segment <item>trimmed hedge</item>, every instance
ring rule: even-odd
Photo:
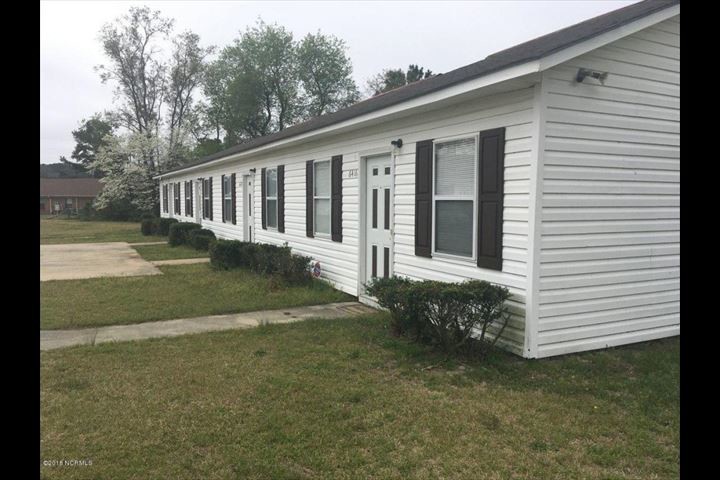
[[[151,215],[145,214],[141,221],[141,231],[142,235],[156,235],[169,236],[169,227],[173,224],[179,223],[177,219],[169,218],[155,217]]]
[[[141,231],[142,235],[146,236],[155,234],[157,229],[156,220],[154,219],[143,219],[141,222]]]
[[[170,246],[176,246],[190,243],[189,242],[189,235],[192,231],[201,229],[201,226],[195,223],[185,222],[178,222],[170,225],[168,236],[168,242]]]
[[[177,219],[173,218],[168,218],[156,217],[156,234],[163,236],[168,236],[171,225],[180,223]]]
[[[210,244],[216,240],[215,234],[210,230],[200,228],[202,229],[198,229],[190,231],[188,238],[188,244],[197,250],[208,251]]]
[[[297,284],[311,281],[312,277],[309,270],[310,257],[293,254],[287,245],[280,247],[273,245],[244,242],[233,240],[218,240],[210,245],[210,264],[216,268],[221,269],[248,268],[256,273],[274,276],[290,284]]]
[[[447,353],[470,352],[477,351],[483,355],[490,346],[494,345],[505,329],[509,316],[505,302],[510,296],[507,288],[478,280],[472,280],[461,283],[448,283],[433,281],[413,281],[403,278],[394,277],[386,279],[373,279],[366,287],[369,294],[377,298],[379,304],[391,312],[393,327],[396,332],[412,337],[417,341],[433,344]],[[488,340],[485,335],[492,330],[492,340]]]

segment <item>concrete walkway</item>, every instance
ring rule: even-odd
[[[141,246],[160,245],[166,244],[169,242],[165,241],[154,241],[152,242],[143,242],[129,243],[130,246]]]
[[[156,275],[163,274],[155,266],[145,260],[126,242],[109,242],[105,243],[91,243],[40,245],[40,281],[122,276]]]
[[[377,312],[372,308],[357,302],[344,302],[323,305],[213,316],[142,323],[138,324],[113,326],[74,330],[40,330],[40,350],[49,350],[80,345],[93,345],[110,342],[139,340],[152,338],[169,337],[213,331],[250,328],[265,324],[288,323],[314,318],[330,319],[354,316]]]
[[[172,265],[183,265],[187,264],[208,263],[210,261],[209,257],[202,257],[198,258],[178,259],[164,260],[150,261],[151,264],[155,266]]]

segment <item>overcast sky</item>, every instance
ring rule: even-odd
[[[346,41],[354,68],[354,79],[363,92],[367,78],[387,68],[406,68],[411,62],[429,68],[435,73],[442,73],[480,60],[492,53],[564,27],[633,3],[638,0],[490,1],[319,1],[273,1],[253,2],[231,1],[48,1],[41,1],[40,115],[41,119],[40,163],[54,163],[63,155],[69,159],[75,145],[71,133],[81,120],[113,106],[112,85],[102,85],[93,67],[106,61],[97,38],[100,28],[126,12],[131,5],[146,5],[176,20],[175,33],[189,29],[200,35],[203,45],[226,46],[260,16],[267,23],[276,22],[292,31],[296,39],[317,30],[334,35]]]

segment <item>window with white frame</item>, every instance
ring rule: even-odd
[[[176,209],[175,213],[179,214],[178,215],[182,213],[181,210],[181,182],[177,182],[175,185],[175,190],[176,196],[175,194]]]
[[[192,181],[185,181],[185,216],[192,216]]]
[[[211,196],[210,187],[210,182],[209,178],[203,179],[203,218],[210,218],[210,194]]]
[[[434,181],[433,190],[434,252],[472,258],[474,253],[476,181],[477,149],[475,136],[467,138],[435,141],[434,146]]]
[[[320,161],[314,163],[313,191],[313,204],[314,212],[313,216],[314,224],[314,232],[316,233],[329,235],[331,226],[331,186],[330,161]]]
[[[266,221],[267,227],[277,228],[277,223],[278,215],[277,208],[278,204],[277,195],[277,168],[267,169],[266,174]]]
[[[231,222],[232,220],[233,207],[232,202],[232,176],[226,174],[223,178],[223,182],[222,186],[223,190],[223,222]]]

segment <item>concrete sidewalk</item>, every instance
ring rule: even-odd
[[[152,264],[145,260],[127,242],[107,242],[101,243],[63,244],[40,245],[40,281],[79,279],[105,277],[155,275],[162,275],[161,271]]]
[[[209,263],[210,261],[209,257],[199,257],[197,258],[181,259],[159,260],[153,261],[149,261],[152,265],[156,266],[175,265],[181,265],[203,263]]]
[[[357,302],[344,302],[323,305],[233,314],[141,323],[139,324],[111,326],[76,330],[40,330],[40,350],[49,350],[80,345],[93,345],[110,342],[139,340],[152,338],[169,337],[203,332],[250,328],[265,324],[288,323],[314,318],[330,319],[354,316],[377,312],[372,308]]]

